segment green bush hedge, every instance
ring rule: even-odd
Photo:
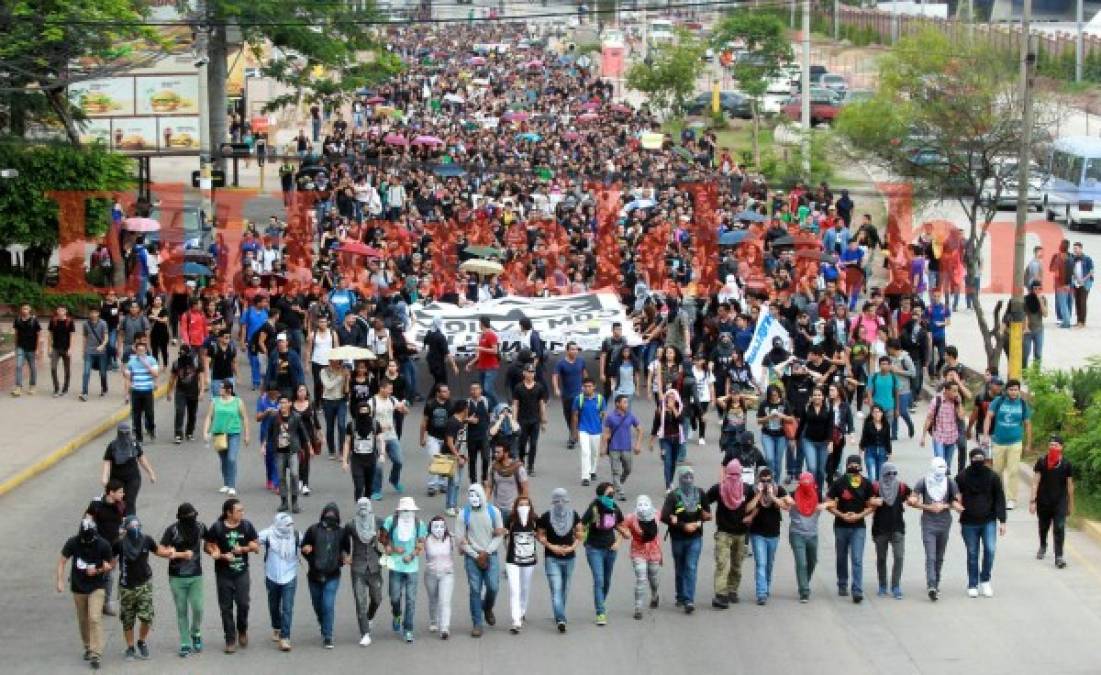
[[[99,306],[103,300],[99,294],[87,292],[75,293],[58,293],[50,291],[41,285],[24,278],[0,275],[0,303],[14,307],[29,303],[39,313],[52,313],[58,306],[65,306],[73,316],[86,316],[88,309]]]
[[[1061,371],[1041,372],[1032,367],[1026,374],[1033,411],[1033,427],[1034,449],[1045,449],[1048,436],[1053,433],[1059,433],[1064,439],[1066,456],[1076,468],[1076,480],[1080,488],[1094,495],[1101,493],[1101,358],[1091,357],[1085,367]]]

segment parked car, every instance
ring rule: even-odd
[[[844,96],[848,89],[848,84],[844,76],[838,74],[826,73],[821,76],[817,83],[821,87],[829,89],[838,93]]]
[[[724,114],[730,117],[735,117],[743,119],[752,119],[752,108],[750,98],[739,92],[720,92],[720,107]],[[706,115],[710,113],[712,102],[712,95],[709,91],[699,95],[687,104],[686,111],[689,115]]]
[[[874,97],[874,92],[866,89],[848,89],[843,96],[842,104],[845,105],[857,102],[863,102],[869,100]]]
[[[812,88],[810,94],[810,121],[812,126],[823,123],[831,124],[838,114],[840,107],[840,102],[838,96],[830,90]],[[781,112],[790,119],[797,121],[802,120],[802,95],[792,96]]]
[[[1014,158],[999,162],[997,170],[1002,177],[1000,193],[995,197],[998,185],[998,181],[990,180],[984,186],[980,195],[980,202],[986,205],[993,205],[995,209],[1010,208],[1016,208],[1019,191],[1018,186],[1018,161]],[[1048,176],[1035,165],[1030,165],[1029,172],[1027,195],[1028,208],[1043,211],[1044,196],[1047,186]]]

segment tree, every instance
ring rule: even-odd
[[[1023,106],[1014,65],[984,43],[959,43],[933,29],[902,39],[879,63],[879,86],[872,99],[843,107],[834,127],[860,153],[913,184],[915,196],[931,201],[955,199],[966,213],[969,227],[964,262],[968,278],[980,278],[983,261],[979,255],[996,212],[996,200],[1015,179],[1015,174],[1005,170],[1006,160],[1015,161],[1019,149]],[[1003,336],[996,309],[993,324],[987,322],[976,287],[966,289],[975,309],[989,365],[998,365]],[[1043,138],[1040,132],[1049,122],[1050,108],[1037,101],[1033,138]],[[985,188],[994,199],[981,199]]]
[[[632,66],[627,75],[627,86],[647,94],[652,107],[678,116],[682,113],[689,98],[696,90],[696,83],[704,67],[703,56],[706,48],[699,40],[682,31],[678,32],[676,42],[653,46],[645,60]]]
[[[132,66],[130,57],[139,52],[160,53],[168,43],[152,27],[142,25],[149,4],[142,0],[10,0],[0,5],[0,55],[0,92],[13,94],[9,100],[12,129],[22,131],[27,114],[41,119],[47,107],[55,122],[63,127],[70,144],[80,146],[78,123],[84,117],[66,98],[66,86],[76,82],[110,76]]]
[[[783,21],[775,15],[746,10],[736,10],[723,18],[712,34],[712,45],[718,53],[730,42],[742,43],[747,51],[732,64],[731,70],[741,89],[751,100],[753,119],[753,131],[752,135],[754,163],[757,168],[761,167],[761,157],[759,140],[760,128],[760,103],[766,92],[770,79],[779,75],[781,66],[792,60],[791,44],[786,34],[786,27]]]

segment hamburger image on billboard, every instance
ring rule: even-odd
[[[137,78],[137,114],[146,115],[197,114],[198,85],[196,76],[180,75],[182,76],[154,76]]]
[[[199,117],[172,117],[172,118],[159,118],[160,137],[162,150],[191,150],[199,148]]]
[[[114,149],[122,151],[145,151],[156,150],[158,146],[156,119],[151,118],[134,118],[130,119],[113,119]]]
[[[82,81],[69,86],[69,97],[73,104],[81,109],[84,114],[90,117],[104,117],[114,115],[133,115],[133,79],[129,77],[121,77]]]

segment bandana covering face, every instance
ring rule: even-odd
[[[1063,448],[1061,444],[1056,442],[1051,442],[1048,447],[1048,451],[1046,457],[1046,464],[1048,469],[1054,469],[1062,460],[1063,452]]]
[[[112,457],[115,464],[124,464],[136,458],[137,450],[130,422],[122,422],[117,425],[116,432],[116,438],[112,443],[113,452]]]
[[[642,542],[649,542],[656,538],[658,534],[658,528],[656,518],[656,513],[651,500],[647,495],[639,495],[636,499],[635,513],[639,522],[639,527],[642,533]]]
[[[276,514],[271,525],[269,536],[269,552],[276,555],[280,558],[289,561],[297,558],[297,544],[291,515],[283,512]]]
[[[744,502],[744,483],[742,477],[742,467],[740,463],[737,459],[732,459],[726,466],[723,480],[720,484],[720,496],[724,506],[728,509],[735,510],[739,508]]]
[[[353,520],[357,535],[361,542],[365,544],[373,540],[376,536],[376,525],[371,502],[369,498],[364,497],[357,500],[357,506],[356,513]]]
[[[898,468],[892,463],[888,462],[882,466],[881,476],[879,486],[880,497],[887,506],[893,506],[899,494],[900,488],[900,483],[897,477]]]
[[[689,466],[682,466],[677,469],[675,477],[675,481],[677,485],[677,494],[686,511],[695,512],[699,507],[700,490],[694,486],[694,470]]]
[[[931,461],[931,466],[930,471],[925,478],[925,489],[930,499],[934,502],[940,502],[944,501],[948,491],[947,469],[947,465],[944,459],[939,457],[934,457]]]
[[[818,490],[813,475],[808,472],[802,472],[799,477],[798,484],[794,496],[797,509],[804,517],[810,517],[818,507]]]
[[[552,507],[550,511],[550,520],[553,529],[557,537],[567,537],[573,526],[573,521],[570,506],[570,500],[567,491],[563,488],[556,488],[552,493],[551,497]]]

